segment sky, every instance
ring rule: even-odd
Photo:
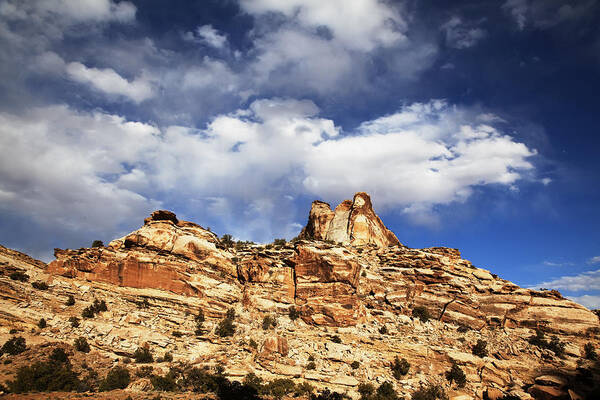
[[[269,243],[274,238],[294,238],[306,222],[312,200],[319,199],[334,205],[360,191],[370,193],[376,211],[404,245],[412,247],[446,246],[460,249],[466,259],[524,287],[556,289],[588,307],[600,309],[600,134],[597,122],[600,96],[600,0],[537,0],[471,1],[286,0],[120,1],[112,0],[0,0],[0,243],[46,261],[53,259],[53,248],[86,248],[96,239],[108,242],[138,228],[151,210],[168,208],[184,219],[238,239]]]

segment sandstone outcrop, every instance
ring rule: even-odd
[[[332,211],[329,204],[319,201],[314,201],[311,208],[307,225],[300,234],[300,238],[331,241],[345,245],[363,245],[372,244],[382,247],[400,245],[399,240],[383,223],[373,210],[370,196],[363,192],[355,193],[352,201],[346,199]]]
[[[174,213],[163,210],[152,213],[141,228],[102,247],[74,250],[55,250],[56,259],[48,265],[17,252],[0,246],[0,343],[8,340],[10,329],[27,336],[28,343],[70,342],[79,335],[87,338],[93,351],[108,360],[132,354],[138,346],[149,345],[156,353],[172,352],[176,361],[207,367],[222,365],[230,378],[241,379],[250,371],[267,380],[284,377],[310,382],[317,387],[345,391],[357,399],[356,387],[361,381],[379,384],[388,379],[406,397],[427,382],[439,382],[452,363],[459,364],[468,377],[468,385],[459,391],[442,381],[451,398],[482,398],[483,393],[510,394],[524,400],[578,392],[570,377],[575,375],[587,342],[600,346],[598,316],[554,291],[526,290],[464,260],[458,250],[440,247],[413,249],[401,245],[373,212],[367,194],[357,193],[352,201],[343,202],[334,213],[326,203],[315,202],[300,240],[282,245],[262,245],[243,243],[229,247],[211,232],[193,223],[179,220]],[[537,328],[565,343],[564,360],[527,342]],[[106,300],[109,310],[74,327],[68,321],[96,299]],[[229,307],[236,309],[235,336],[220,338],[214,331]],[[397,355],[411,363],[410,373],[400,381],[391,376],[390,364]],[[30,281],[48,282],[48,291],[33,290],[30,282],[10,279],[16,270],[27,274]],[[471,349],[480,338],[488,342],[488,357],[474,356]],[[424,306],[432,317],[427,323],[411,316],[414,308]],[[198,334],[195,317],[201,308],[207,319]],[[265,315],[278,320],[274,327],[264,329],[261,323]],[[131,388],[148,387],[147,379],[133,382]],[[64,306],[67,295],[75,296],[75,306]],[[300,315],[293,321],[288,314],[293,305]],[[49,326],[41,331],[36,326],[41,317]]]

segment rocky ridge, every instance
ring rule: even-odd
[[[510,393],[521,399],[554,398],[588,390],[570,383],[582,364],[583,345],[589,342],[598,344],[598,316],[555,292],[524,289],[462,259],[459,250],[444,248],[411,249],[403,246],[374,213],[368,195],[357,192],[352,202],[345,201],[333,211],[325,203],[314,202],[300,240],[278,245],[230,244],[198,225],[177,219],[172,212],[156,211],[140,229],[103,247],[55,251],[56,259],[47,266],[10,249],[0,248],[1,288],[0,340],[6,341],[12,328],[27,335],[32,346],[71,340],[79,336],[87,337],[96,355],[106,363],[117,363],[144,344],[158,352],[171,351],[176,361],[207,366],[224,365],[226,376],[239,380],[251,371],[266,379],[286,377],[345,392],[356,398],[358,382],[393,382],[398,392],[408,395],[426,382],[439,382],[456,398],[482,398],[484,392]],[[536,328],[557,336],[565,345],[565,358],[556,357],[551,351],[532,346],[527,340]],[[78,316],[95,299],[104,299],[110,310],[73,328],[68,317]],[[221,338],[213,332],[229,308],[237,310],[235,336]],[[442,375],[455,362],[466,372],[468,384],[463,388],[450,387]],[[34,290],[29,283],[9,279],[12,270],[19,270],[50,285],[47,291]],[[393,378],[389,363],[398,355],[411,363],[410,373],[399,381]],[[470,350],[478,339],[488,342],[489,357],[475,357]],[[207,318],[204,334],[196,335],[194,317],[201,308]],[[276,328],[263,330],[260,322],[265,315],[277,318]],[[425,323],[411,314],[422,306],[433,316]],[[560,376],[561,385],[538,378],[543,375]],[[288,312],[293,305],[300,313],[300,320],[289,319]],[[73,295],[77,303],[70,307],[63,304],[66,296]],[[49,328],[36,330],[38,319],[45,318]],[[134,382],[130,392],[145,389]],[[306,368],[313,357],[316,369]],[[11,376],[7,367],[0,378]],[[361,367],[353,369],[351,363],[358,362]],[[547,397],[553,390],[558,397]]]

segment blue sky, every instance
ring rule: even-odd
[[[0,5],[0,181],[0,243],[48,261],[54,248],[82,248],[98,238],[107,242],[138,227],[152,209],[167,208],[220,234],[229,233],[240,239],[266,242],[275,237],[293,238],[306,220],[311,201],[317,198],[335,204],[361,190],[371,193],[376,211],[404,244],[412,247],[445,246],[461,248],[464,258],[522,286],[555,288],[590,307],[600,307],[600,170],[598,116],[600,84],[600,4],[597,0],[431,1],[348,1],[252,0],[227,1],[1,0]]]

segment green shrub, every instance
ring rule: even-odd
[[[136,375],[137,376],[141,378],[146,378],[151,376],[153,371],[153,366],[142,366],[138,368],[135,373]]]
[[[81,352],[88,353],[90,350],[90,346],[85,337],[78,337],[74,342],[74,346],[76,350]]]
[[[459,388],[460,387],[464,387],[466,383],[466,376],[465,374],[459,366],[455,363],[453,363],[451,368],[450,370],[446,372],[446,378],[452,385],[452,382],[456,382]]]
[[[224,234],[221,238],[220,240],[220,244],[224,246],[225,248],[229,248],[233,246],[234,244],[233,238],[232,235],[228,234]]]
[[[360,367],[360,363],[357,361],[353,361],[351,364],[351,368],[356,370],[357,369]]]
[[[43,318],[41,318],[38,322],[38,326],[40,329],[44,329],[47,325],[46,320]]]
[[[63,348],[54,348],[49,358],[52,361],[61,364],[65,363],[69,363],[69,359],[68,356]]]
[[[205,322],[205,316],[203,310],[204,309],[200,309],[199,308],[198,313],[194,318],[195,322],[197,322],[201,323]]]
[[[73,295],[68,295],[67,299],[64,305],[71,306],[75,304],[75,299]]]
[[[183,335],[183,333],[179,331],[172,331],[172,336],[179,338],[181,338]]]
[[[105,300],[97,301],[99,300],[95,299],[92,306],[95,313],[103,312],[104,311],[108,311],[108,309]]]
[[[379,332],[379,333],[383,335],[388,334],[388,330],[386,326],[387,325],[384,325],[380,327]]]
[[[295,392],[295,384],[293,380],[285,378],[277,378],[265,385],[265,393],[275,398],[276,399],[280,399],[289,394]]]
[[[482,358],[487,356],[488,355],[487,346],[487,342],[479,338],[475,346],[473,346],[472,350],[472,354],[474,355]]]
[[[308,358],[308,361],[315,361],[315,359],[314,355],[310,354]]]
[[[85,308],[82,312],[82,317],[85,318],[92,318],[97,314],[104,311],[108,311],[108,309],[105,300],[98,301],[100,300],[95,299],[92,305],[89,306]]]
[[[584,346],[584,350],[585,358],[591,360],[597,360],[597,354],[595,350],[595,348],[593,344],[588,342]]]
[[[414,307],[412,312],[412,316],[419,319],[422,322],[427,322],[431,317],[429,311],[426,307],[422,306],[417,306],[415,307]]]
[[[373,395],[375,392],[375,388],[373,384],[369,383],[360,383],[358,386],[358,393],[361,395],[360,400],[371,400]]]
[[[95,315],[93,308],[90,305],[82,310],[82,314],[81,314],[83,318],[93,318]]]
[[[297,310],[295,306],[291,306],[288,310],[288,314],[289,318],[293,321],[297,319],[301,316],[301,314],[299,310]]]
[[[263,318],[262,327],[263,330],[267,330],[273,328],[274,328],[277,326],[277,322],[275,317],[268,315]]]
[[[164,362],[171,362],[173,361],[173,357],[172,353],[166,351],[163,358]]]
[[[332,342],[334,343],[341,344],[342,342],[341,338],[337,335],[334,335],[331,339]]]
[[[27,349],[25,339],[19,336],[20,337],[14,337],[10,339],[6,342],[4,344],[0,350],[0,355],[4,354],[15,355],[19,354],[23,352]]]
[[[349,397],[334,391],[333,392],[328,389],[323,389],[318,395],[312,394],[310,398],[312,400],[341,400],[349,398]]]
[[[76,374],[72,371],[69,363],[64,363],[49,361],[47,362],[37,362],[30,366],[24,366],[18,369],[15,380],[7,382],[8,388],[13,393],[42,392],[65,391],[65,392],[78,390],[82,385]]]
[[[410,363],[404,358],[400,359],[396,356],[391,366],[392,373],[395,379],[400,379],[408,373],[410,369]]]
[[[80,323],[80,322],[79,318],[73,316],[69,318],[69,322],[70,322],[72,327],[77,328],[75,327],[79,327]]]
[[[312,394],[314,392],[314,388],[312,385],[305,381],[301,383],[297,384],[294,393],[294,397],[308,396]]]
[[[528,339],[529,343],[535,345],[540,348],[549,350],[554,351],[555,355],[562,358],[564,356],[565,344],[561,342],[556,336],[552,337],[549,342],[545,337],[544,332],[539,329],[536,329],[536,334]]]
[[[229,308],[226,313],[226,318],[230,319],[230,320],[234,321],[236,316],[236,313],[234,308]]]
[[[255,340],[251,338],[248,343],[251,348],[256,349],[258,348],[258,344]]]
[[[381,384],[377,389],[374,400],[400,400],[392,384],[386,381]]]
[[[229,318],[229,311],[227,316],[222,320],[219,323],[215,331],[215,332],[218,336],[223,337],[233,336],[235,333],[235,325],[233,322],[233,318]],[[235,313],[232,314],[235,316]]]
[[[175,378],[177,377],[172,369],[167,374],[163,376],[154,375],[150,378],[153,386],[155,390],[172,392],[177,390],[178,388]]]
[[[273,245],[276,246],[285,246],[287,242],[285,238],[276,238],[275,240],[274,238]]]
[[[411,400],[448,400],[448,397],[445,392],[443,388],[439,385],[431,384],[426,387],[422,387],[412,394]]]
[[[316,365],[314,361],[311,361],[307,364],[306,369],[309,370],[314,370],[316,369]]]
[[[104,247],[103,241],[99,240],[94,240],[92,243],[91,247],[94,248],[100,247]]]
[[[149,363],[153,362],[153,356],[150,350],[146,347],[140,347],[134,352],[133,357],[135,359],[136,363]]]
[[[27,282],[29,280],[29,276],[25,273],[21,271],[15,271],[11,273],[10,274],[9,276],[11,280],[19,281],[23,282]]]
[[[45,282],[41,281],[36,281],[31,283],[32,287],[39,290],[46,290],[50,287]]]
[[[366,270],[364,270],[361,272],[361,276],[363,277],[367,277],[367,273]]]
[[[101,391],[108,391],[118,389],[125,389],[129,385],[130,381],[130,374],[127,368],[119,366],[114,366],[108,373],[105,379],[101,383],[99,389]]]

